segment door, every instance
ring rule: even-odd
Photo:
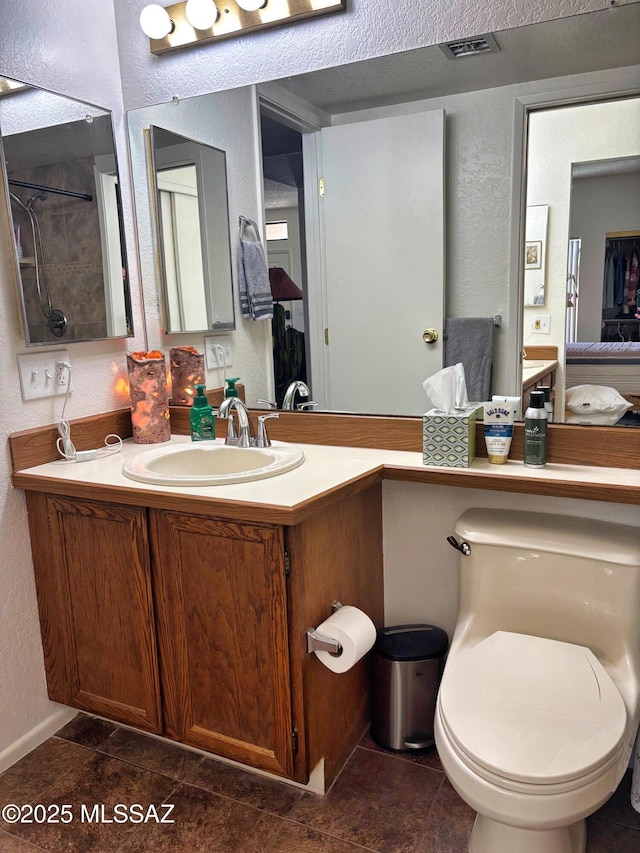
[[[169,736],[245,764],[290,777],[293,773],[293,742],[283,535],[280,528],[223,522],[202,517],[150,510],[150,521],[165,730]]]
[[[27,491],[32,547],[49,695],[53,700],[149,731],[161,733],[160,697],[145,509],[93,501],[70,499]]]
[[[325,357],[327,407],[336,410],[414,414],[424,413],[428,401],[421,383],[443,366],[444,230],[444,111],[437,110],[328,127],[320,131],[324,196],[320,200],[320,216],[323,221],[327,328]],[[437,342],[425,344],[423,333],[429,327],[439,332]]]

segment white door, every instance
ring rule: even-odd
[[[444,243],[444,111],[438,110],[323,128],[320,134],[324,195],[320,200],[320,215],[323,220],[327,333],[324,352],[326,407],[335,410],[421,415],[429,403],[421,383],[443,366]],[[426,344],[422,334],[428,327],[438,331],[438,342]]]

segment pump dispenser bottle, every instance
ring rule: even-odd
[[[190,429],[192,441],[210,440],[215,439],[215,427],[213,411],[205,395],[205,384],[195,384],[196,394],[190,412]]]
[[[224,390],[224,397],[226,398],[239,396],[238,391],[235,386],[235,383],[239,381],[240,377],[236,377],[234,378],[226,378],[225,381],[227,386]]]
[[[530,393],[530,403],[525,413],[524,422],[524,466],[540,468],[546,466],[546,451],[547,413],[545,407],[545,396],[543,391],[537,390]]]

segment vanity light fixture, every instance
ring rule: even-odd
[[[187,0],[185,8],[185,13],[188,21],[195,30],[202,31],[210,29],[217,20],[220,13],[213,0]]]
[[[198,44],[206,44],[314,17],[345,11],[347,0],[217,0],[217,4],[212,0],[189,0],[165,7],[155,4],[147,6],[142,10],[140,18],[141,27],[150,40],[150,51],[157,55],[169,51]]]
[[[144,33],[152,40],[162,39],[173,31],[175,26],[166,9],[158,4],[151,4],[143,8],[139,18],[141,27]]]

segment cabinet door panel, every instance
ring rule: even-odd
[[[286,603],[282,531],[278,528],[236,524],[152,510],[151,521],[154,580],[166,732],[174,737],[232,759],[284,775],[292,774],[292,726]]]
[[[34,560],[49,690],[52,699],[154,732],[161,731],[158,669],[152,603],[146,517],[144,509],[90,501],[74,502],[64,498],[28,493]]]

